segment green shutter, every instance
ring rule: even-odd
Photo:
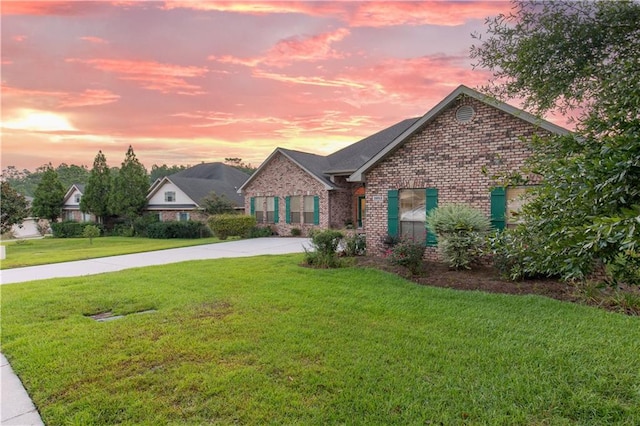
[[[285,198],[285,222],[290,225],[291,221],[290,202],[290,197],[288,196],[286,197]]]
[[[320,223],[320,219],[319,196],[314,196],[314,225],[319,225]]]
[[[393,237],[397,237],[399,233],[399,190],[388,190],[388,208],[387,213],[388,231],[388,235]]]
[[[438,204],[438,190],[435,188],[426,188],[426,214],[429,214],[433,209],[437,208]],[[426,243],[427,246],[437,246],[437,238],[435,234],[427,230],[427,234]]]
[[[500,187],[492,190],[491,193],[491,221],[492,227],[496,229],[501,230],[505,228],[506,220],[505,216],[506,214],[506,192],[505,188]]]
[[[255,215],[255,197],[251,197],[250,200],[250,215]]]
[[[278,223],[279,221],[279,199],[278,197],[274,197],[274,223]]]

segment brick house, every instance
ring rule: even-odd
[[[237,192],[239,187],[246,181],[249,175],[235,168],[222,163],[203,163],[179,172],[172,175],[157,179],[150,187],[147,197],[148,202],[145,211],[158,215],[159,221],[182,221],[191,220],[206,221],[207,217],[203,210],[202,200],[213,192],[230,200],[236,209],[244,210],[244,201],[242,196]]]
[[[380,253],[384,247],[383,241],[388,235],[410,237],[426,241],[426,246],[435,246],[435,239],[426,233],[424,224],[426,213],[441,203],[466,203],[485,212],[497,228],[508,226],[508,212],[521,188],[492,188],[494,183],[489,176],[495,173],[520,170],[529,153],[524,142],[537,134],[567,134],[568,130],[489,97],[465,86],[460,86],[422,117],[406,120],[326,157],[277,148],[241,188],[245,196],[245,210],[257,216],[260,222],[272,226],[282,235],[289,235],[291,227],[312,228],[342,227],[350,221],[366,234],[369,255]]]

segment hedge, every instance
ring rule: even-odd
[[[252,228],[256,227],[256,220],[255,216],[231,214],[223,214],[221,215],[214,215],[209,217],[208,222],[210,228],[213,232],[215,236],[223,240],[231,236],[239,236],[243,237],[248,235]]]
[[[205,223],[195,221],[168,221],[164,222],[155,222],[148,225],[146,229],[146,234],[148,238],[161,239],[172,239],[176,238],[187,239],[193,239],[209,237],[212,235],[210,230]]]

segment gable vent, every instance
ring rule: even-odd
[[[456,120],[460,123],[466,123],[470,122],[473,118],[475,113],[475,111],[473,107],[469,105],[464,105],[457,109],[455,114]]]

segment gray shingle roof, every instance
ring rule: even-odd
[[[238,194],[237,190],[249,177],[249,175],[235,168],[219,162],[214,163],[203,163],[166,177],[188,196],[197,203],[200,204],[201,200],[213,192],[220,196],[224,195],[238,207],[244,207],[244,197]]]

